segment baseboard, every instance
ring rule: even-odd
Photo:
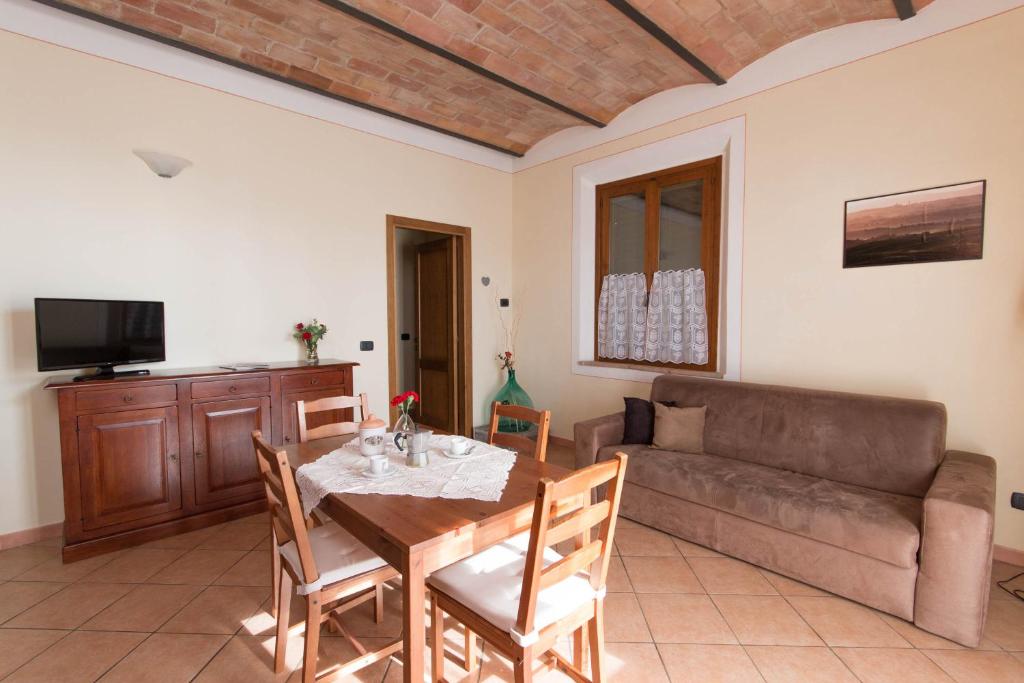
[[[993,556],[995,560],[1006,563],[1018,566],[1024,566],[1024,550],[1012,548],[1005,546],[995,544],[993,550]]]
[[[557,446],[571,449],[575,449],[575,443],[573,440],[560,437],[549,434],[548,441],[552,444]]]
[[[24,530],[12,532],[0,535],[0,551],[19,546],[60,537],[62,535],[63,523],[61,522]]]

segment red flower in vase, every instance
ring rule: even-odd
[[[301,330],[304,328],[304,324],[300,322],[301,323],[297,323],[295,327],[296,330]]]
[[[417,392],[411,390],[392,398],[390,404],[392,407],[396,407],[411,399],[411,402],[419,402],[420,398]]]
[[[311,333],[307,331],[302,334],[302,338],[304,341],[308,341],[313,338]]]

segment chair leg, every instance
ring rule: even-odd
[[[316,677],[318,646],[319,646],[321,617],[321,593],[317,591],[306,596],[306,604],[307,610],[305,628],[305,635],[303,669],[302,678],[303,683],[314,683]]]
[[[278,616],[278,609],[280,585],[282,573],[281,559],[275,538],[275,534],[271,534],[271,545],[272,571],[271,581],[273,589],[273,593],[271,611],[271,616],[275,618]]]
[[[605,644],[604,639],[604,625],[603,600],[597,600],[595,606],[595,615],[588,623],[589,644],[592,675],[591,679],[592,683],[602,683],[604,675],[603,669]]]
[[[430,600],[431,617],[430,624],[431,651],[432,667],[431,679],[434,683],[444,681],[444,622],[443,613],[437,600],[436,594],[430,593]]]
[[[572,663],[575,668],[582,672],[585,666],[586,652],[586,629],[582,626],[574,632],[572,638],[573,646],[572,659]]]
[[[383,622],[384,618],[384,589],[383,584],[377,584],[375,588],[374,611],[374,615],[375,623],[379,624]]]
[[[515,683],[531,683],[533,679],[533,666],[534,662],[532,652],[528,647],[518,654],[513,662],[514,676]]]
[[[478,657],[477,650],[477,641],[476,636],[472,630],[467,625],[465,628],[465,643],[464,652],[465,656],[464,667],[467,672],[471,672],[475,669]]]
[[[290,603],[293,590],[291,578],[287,572],[281,571],[279,581],[277,585],[278,601],[275,606],[277,627],[276,632],[274,667],[275,673],[282,673],[285,667],[288,635],[290,623]]]

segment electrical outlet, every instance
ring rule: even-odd
[[[360,341],[360,351],[372,351],[374,348],[374,341]]]
[[[1011,507],[1022,510],[1024,510],[1024,493],[1018,492],[1013,492],[1011,495]]]
[[[508,298],[503,298],[499,299],[499,306],[502,307],[509,307],[510,303],[510,302]]]
[[[400,336],[400,340],[403,341],[407,341],[411,340],[411,334],[409,333],[401,333]]]

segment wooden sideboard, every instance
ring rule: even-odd
[[[357,363],[321,359],[318,364],[278,363],[252,372],[205,368],[155,372],[149,376],[75,382],[70,377],[52,378],[46,386],[58,395],[65,517],[63,556],[65,562],[215,524],[266,509],[250,435],[257,428],[276,444],[297,442],[296,401],[353,394],[353,368]],[[310,426],[353,417],[350,410],[311,418]]]

